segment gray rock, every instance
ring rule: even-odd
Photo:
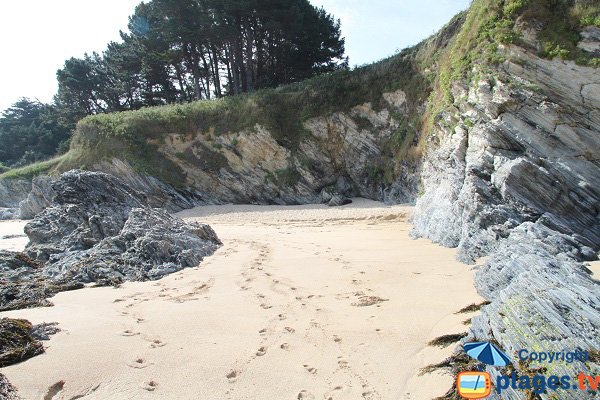
[[[10,220],[19,219],[20,217],[20,213],[18,208],[0,208],[0,220]]]
[[[0,208],[15,208],[19,206],[19,202],[26,198],[31,188],[31,182],[26,180],[18,179],[0,179]]]
[[[148,207],[146,195],[132,189],[119,178],[99,172],[75,171],[65,173],[51,185],[55,194],[51,205],[38,214],[24,229],[30,240],[24,254],[0,251],[0,310],[46,305],[51,304],[45,299],[60,291],[81,288],[83,284],[93,282],[100,285],[117,284],[125,280],[140,280],[157,279],[184,268],[197,266],[204,257],[213,253],[221,244],[213,230],[207,225],[195,223],[187,224],[162,210]]]
[[[582,40],[578,43],[578,47],[597,56],[600,55],[600,28],[593,26],[589,26],[584,29],[581,33]]]
[[[44,275],[43,268],[43,264],[30,258],[24,254],[4,251],[0,251],[0,311],[24,308],[49,306],[52,304],[46,299],[61,291],[65,291],[82,288],[84,284],[75,282],[69,282],[47,279]]]
[[[56,193],[53,191],[52,184],[54,179],[48,176],[41,176],[33,179],[30,192],[24,200],[19,203],[20,215],[20,219],[32,219],[51,204]]]
[[[125,182],[128,186],[137,191],[145,194],[148,206],[155,208],[163,208],[172,213],[195,207],[199,205],[207,204],[207,196],[205,196],[198,191],[188,188],[176,188],[163,182],[152,176],[142,174],[135,172],[131,166],[126,162],[118,159],[113,159],[110,163],[104,162],[96,166],[96,170],[117,176]]]
[[[353,203],[352,202],[352,200],[344,196],[337,194],[335,194],[328,203],[328,206],[342,206]]]
[[[154,280],[185,268],[197,266],[204,257],[213,253],[221,243],[210,226],[194,223],[187,224],[161,210],[145,208],[132,209],[127,219],[118,234],[106,237],[90,249],[83,251],[69,250],[60,254],[53,255],[43,271],[46,275],[55,279],[88,283],[89,282],[109,283],[127,280]]]
[[[430,137],[429,148],[421,170],[424,193],[415,206],[413,236],[429,238],[446,246],[458,248],[458,259],[471,263],[483,256],[487,256],[486,264],[476,273],[475,284],[480,294],[492,302],[473,320],[469,340],[496,340],[508,354],[524,348],[551,351],[600,349],[600,285],[591,278],[581,262],[596,258],[600,247],[600,119],[596,113],[600,100],[597,69],[578,66],[571,62],[544,60],[518,47],[505,48],[508,61],[489,75],[468,87],[454,86],[455,108],[442,115]],[[563,363],[548,365],[556,375],[577,375],[584,365]],[[561,391],[560,398],[571,399],[582,398],[580,392]],[[519,399],[523,394],[506,390],[502,398]],[[500,372],[496,369],[489,369],[494,377]],[[599,367],[591,363],[585,370]]]
[[[3,374],[0,373],[0,398],[4,400],[20,400],[17,391]]]

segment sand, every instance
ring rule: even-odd
[[[0,250],[21,251],[25,247],[28,242],[28,237],[24,234],[23,229],[27,222],[28,221],[14,220],[10,220],[6,221],[0,221]]]
[[[430,399],[443,393],[452,385],[452,376],[435,374],[418,377],[419,368],[447,357],[454,346],[444,349],[428,347],[427,342],[443,334],[467,332],[462,322],[472,316],[453,314],[464,306],[481,301],[473,286],[473,268],[456,262],[454,250],[443,248],[426,241],[409,239],[408,206],[393,206],[357,199],[354,204],[337,209],[320,206],[209,206],[183,212],[178,216],[210,223],[225,245],[196,268],[182,271],[155,282],[127,283],[118,288],[91,288],[59,294],[52,299],[54,307],[6,312],[0,316],[27,318],[33,322],[59,322],[62,331],[47,342],[46,354],[1,370],[18,389],[23,399],[73,399],[83,395],[87,399],[262,399],[266,400],[305,399]]]

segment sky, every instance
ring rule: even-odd
[[[49,103],[57,90],[56,72],[69,57],[81,57],[87,52],[102,52],[110,40],[119,41],[119,30],[126,30],[128,18],[141,0],[0,0],[0,110],[6,109],[20,97],[27,97]],[[374,62],[395,53],[396,51],[415,44],[434,33],[458,12],[467,8],[471,0],[309,0],[314,6],[322,6],[342,21],[342,33],[346,40],[346,51],[352,66]]]

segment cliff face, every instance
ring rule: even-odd
[[[375,111],[370,103],[355,106],[348,112],[338,112],[322,117],[312,118],[303,123],[303,127],[307,132],[307,138],[299,143],[297,149],[293,151],[278,143],[269,129],[259,124],[241,131],[214,135],[210,129],[199,135],[169,134],[162,143],[157,143],[158,151],[182,169],[188,185],[201,190],[201,197],[205,202],[264,203],[294,204],[299,203],[318,203],[329,200],[334,193],[346,196],[360,196],[375,199],[398,201],[409,201],[414,194],[416,180],[411,172],[405,174],[414,178],[396,184],[402,190],[384,189],[395,181],[393,159],[384,151],[406,115],[404,91],[399,90],[392,93],[383,93],[384,107]],[[390,175],[384,176],[386,166]]]
[[[341,71],[292,85],[218,100],[151,108],[128,112],[88,117],[79,123],[73,138],[70,151],[57,162],[56,173],[79,167],[116,174],[138,190],[156,194],[156,204],[165,203],[172,210],[196,204],[240,203],[283,204],[338,202],[351,195],[392,202],[413,202],[416,196],[418,183],[420,123],[435,75],[434,63],[437,56],[447,46],[461,26],[464,18],[460,14],[437,34],[415,47],[375,64],[350,71]]]
[[[420,171],[425,194],[418,199],[413,220],[415,237],[427,237],[448,247],[458,247],[460,260],[471,263],[483,256],[488,256],[483,267],[476,273],[476,288],[491,304],[483,308],[481,316],[475,317],[468,340],[497,340],[508,355],[523,349],[550,351],[596,350],[600,348],[600,286],[581,262],[595,259],[600,248],[600,73],[597,68],[579,66],[571,61],[541,59],[531,48],[510,45],[498,49],[507,60],[495,68],[480,73],[480,78],[469,83],[455,82],[452,88],[453,104],[440,116],[428,138],[428,150]],[[581,371],[593,371],[599,368],[597,362],[544,364],[550,374],[575,376]],[[593,393],[560,390],[560,398],[595,398]],[[502,398],[523,399],[523,392],[507,389]],[[587,34],[584,45],[596,49],[600,42]],[[495,376],[500,372],[496,367],[488,370]],[[543,399],[552,398],[549,393],[540,395]]]

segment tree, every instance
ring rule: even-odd
[[[340,23],[322,8],[315,8],[306,0],[150,0],[137,6],[128,23],[129,33],[121,33],[122,43],[111,42],[103,54],[92,53],[81,59],[71,58],[57,74],[59,85],[57,104],[78,116],[178,102],[190,101],[237,94],[299,81],[317,74],[348,67],[347,59],[344,55],[344,40],[341,36]]]
[[[70,137],[70,133],[74,126],[63,119],[57,107],[28,99],[22,98],[1,114],[0,121],[0,142],[4,144],[0,148],[0,163],[11,167],[20,166],[47,158],[55,155],[59,146],[64,148]]]

